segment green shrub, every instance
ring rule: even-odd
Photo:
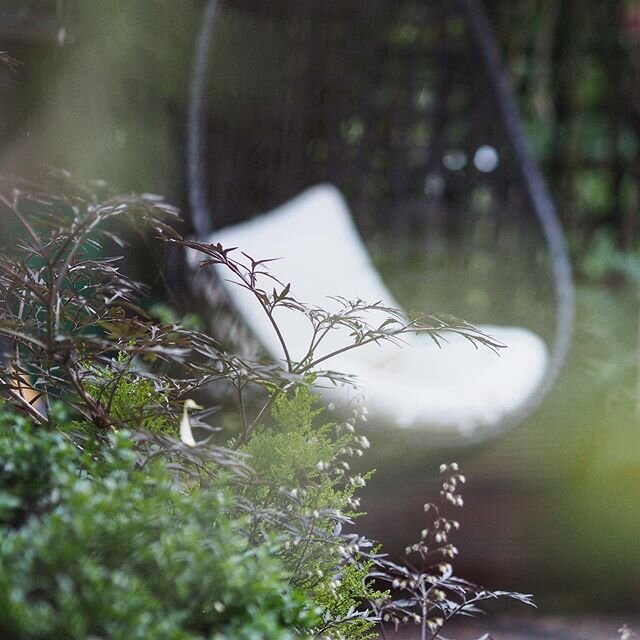
[[[3,462],[0,484],[1,523],[0,544],[0,636],[15,639],[86,639],[92,637],[121,639],[294,638],[294,632],[316,623],[316,614],[297,591],[288,586],[288,576],[276,556],[277,542],[274,537],[255,547],[248,542],[244,519],[231,515],[230,498],[221,491],[194,490],[186,494],[160,461],[148,464],[143,471],[136,467],[138,457],[127,431],[113,434],[109,446],[93,451],[83,451],[60,432],[48,432],[15,415],[5,414],[0,435],[0,458]]]
[[[86,383],[87,393],[94,401],[106,407],[113,422],[118,425],[136,429],[144,429],[156,433],[169,433],[177,436],[177,421],[171,416],[169,394],[160,380],[141,377],[139,372],[132,370],[131,358],[121,353],[107,365],[87,367],[93,374],[95,381]],[[92,425],[87,423],[87,427],[91,429]]]
[[[272,411],[273,425],[257,427],[241,451],[249,455],[248,462],[255,471],[255,482],[241,482],[241,493],[254,506],[252,529],[254,539],[261,540],[275,530],[283,532],[281,521],[272,517],[279,513],[287,522],[284,535],[285,543],[280,551],[284,564],[291,571],[293,584],[322,609],[326,626],[322,636],[329,639],[328,629],[336,627],[343,638],[366,638],[375,625],[366,615],[352,615],[354,611],[366,609],[367,601],[385,597],[371,585],[368,576],[370,564],[362,559],[355,560],[345,551],[352,539],[342,534],[341,526],[357,515],[354,511],[358,504],[355,494],[368,477],[351,473],[349,459],[368,445],[368,441],[343,425],[322,422],[324,412],[319,405],[319,396],[311,392],[309,386],[301,385],[275,399]],[[271,514],[272,518],[264,518],[265,513]]]
[[[35,438],[32,425],[25,416],[12,412],[2,403],[0,405],[0,527],[18,527],[25,523],[30,516],[45,512],[50,508],[60,489],[59,484],[61,479],[74,477],[79,473],[78,462],[78,450],[58,431],[39,430]]]

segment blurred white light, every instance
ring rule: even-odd
[[[447,152],[443,155],[442,161],[445,167],[450,170],[454,171],[458,171],[462,169],[466,166],[468,160],[465,152],[460,150],[455,150]]]
[[[434,172],[428,174],[425,179],[424,186],[424,191],[426,196],[436,198],[441,196],[445,188],[445,181],[443,176],[439,173]]]
[[[480,171],[486,173],[494,171],[497,167],[499,163],[499,153],[493,146],[487,145],[482,145],[475,151],[473,162],[476,168]]]

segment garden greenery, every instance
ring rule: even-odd
[[[182,490],[166,466],[158,461],[142,470],[137,465],[139,454],[130,433],[123,429],[109,435],[105,447],[86,440],[82,449],[70,433],[40,429],[16,413],[3,414],[0,450],[5,461],[0,488],[2,539],[0,546],[0,599],[3,608],[0,635],[7,638],[121,638],[145,640],[149,638],[294,638],[298,630],[310,629],[317,625],[318,610],[306,602],[301,591],[288,586],[288,575],[277,558],[278,543],[274,536],[254,546],[246,536],[246,516],[235,516],[230,496],[221,490]]]
[[[371,541],[356,533],[353,524],[359,513],[358,491],[369,477],[351,471],[351,459],[362,455],[370,443],[355,429],[363,410],[332,423],[310,388],[319,375],[339,384],[346,376],[324,369],[332,353],[318,356],[318,347],[335,328],[348,328],[351,338],[333,354],[382,340],[400,341],[406,332],[425,331],[436,340],[451,330],[492,349],[500,346],[466,323],[448,317],[409,317],[379,304],[345,300],[334,314],[295,300],[289,284],[272,279],[272,292],[259,288],[259,276],[268,275],[268,264],[223,247],[185,240],[173,229],[178,212],[155,196],[101,198],[58,172],[37,183],[0,179],[0,200],[15,219],[15,239],[0,258],[0,333],[8,345],[0,386],[4,401],[0,423],[0,598],[2,636],[17,638],[367,638],[385,632],[386,624],[418,623],[422,639],[437,638],[445,624],[457,615],[475,613],[482,602],[506,595],[531,605],[530,596],[484,589],[454,576],[450,561],[458,552],[449,539],[459,524],[447,512],[463,505],[459,489],[464,480],[456,465],[445,465],[440,503],[424,506],[430,520],[403,562],[392,561]],[[257,299],[281,341],[283,362],[252,360],[228,350],[194,324],[178,323],[166,309],[154,320],[140,305],[147,290],[119,270],[118,259],[103,256],[105,242],[121,244],[124,227],[203,253],[203,265],[220,264]],[[215,408],[200,409],[193,398],[215,385],[231,388],[237,401],[237,432],[230,436],[209,424]],[[282,306],[304,315],[313,329],[309,349],[301,361],[294,361],[273,312]]]

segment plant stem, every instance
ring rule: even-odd
[[[41,248],[40,238],[26,218],[21,214],[16,205],[8,200],[4,195],[5,194],[0,193],[0,201],[4,203],[11,212],[15,215],[31,237],[36,247]]]
[[[246,411],[243,392],[244,385],[239,385],[236,387],[239,406],[243,432],[242,442],[245,443],[247,442],[249,435],[249,427],[247,419]]]

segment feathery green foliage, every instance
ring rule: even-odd
[[[151,432],[177,435],[178,430],[175,418],[171,415],[169,394],[161,381],[141,376],[141,372],[133,371],[131,358],[121,352],[118,357],[112,360],[110,365],[93,367],[95,382],[86,382],[86,391],[94,401],[106,407],[115,424],[137,429],[145,429]],[[87,365],[87,370],[91,370],[91,365]]]
[[[259,541],[274,530],[274,522],[264,517],[265,512],[280,513],[288,522],[288,531],[280,555],[292,574],[292,583],[322,608],[326,620],[332,623],[322,632],[325,638],[333,637],[328,628],[358,608],[365,611],[367,601],[383,595],[369,586],[367,578],[369,563],[351,560],[344,551],[348,541],[341,536],[341,526],[351,522],[356,504],[354,495],[369,476],[351,475],[348,459],[368,444],[365,438],[355,435],[351,429],[340,428],[334,423],[323,423],[324,411],[319,406],[319,396],[312,393],[309,386],[301,385],[278,397],[272,408],[273,425],[258,427],[242,450],[249,455],[249,463],[255,471],[258,481],[244,486],[241,494],[253,504],[261,506],[253,515],[252,536]],[[364,638],[375,625],[372,621],[356,616],[340,627],[341,638]],[[280,521],[276,520],[276,530],[281,530]]]

